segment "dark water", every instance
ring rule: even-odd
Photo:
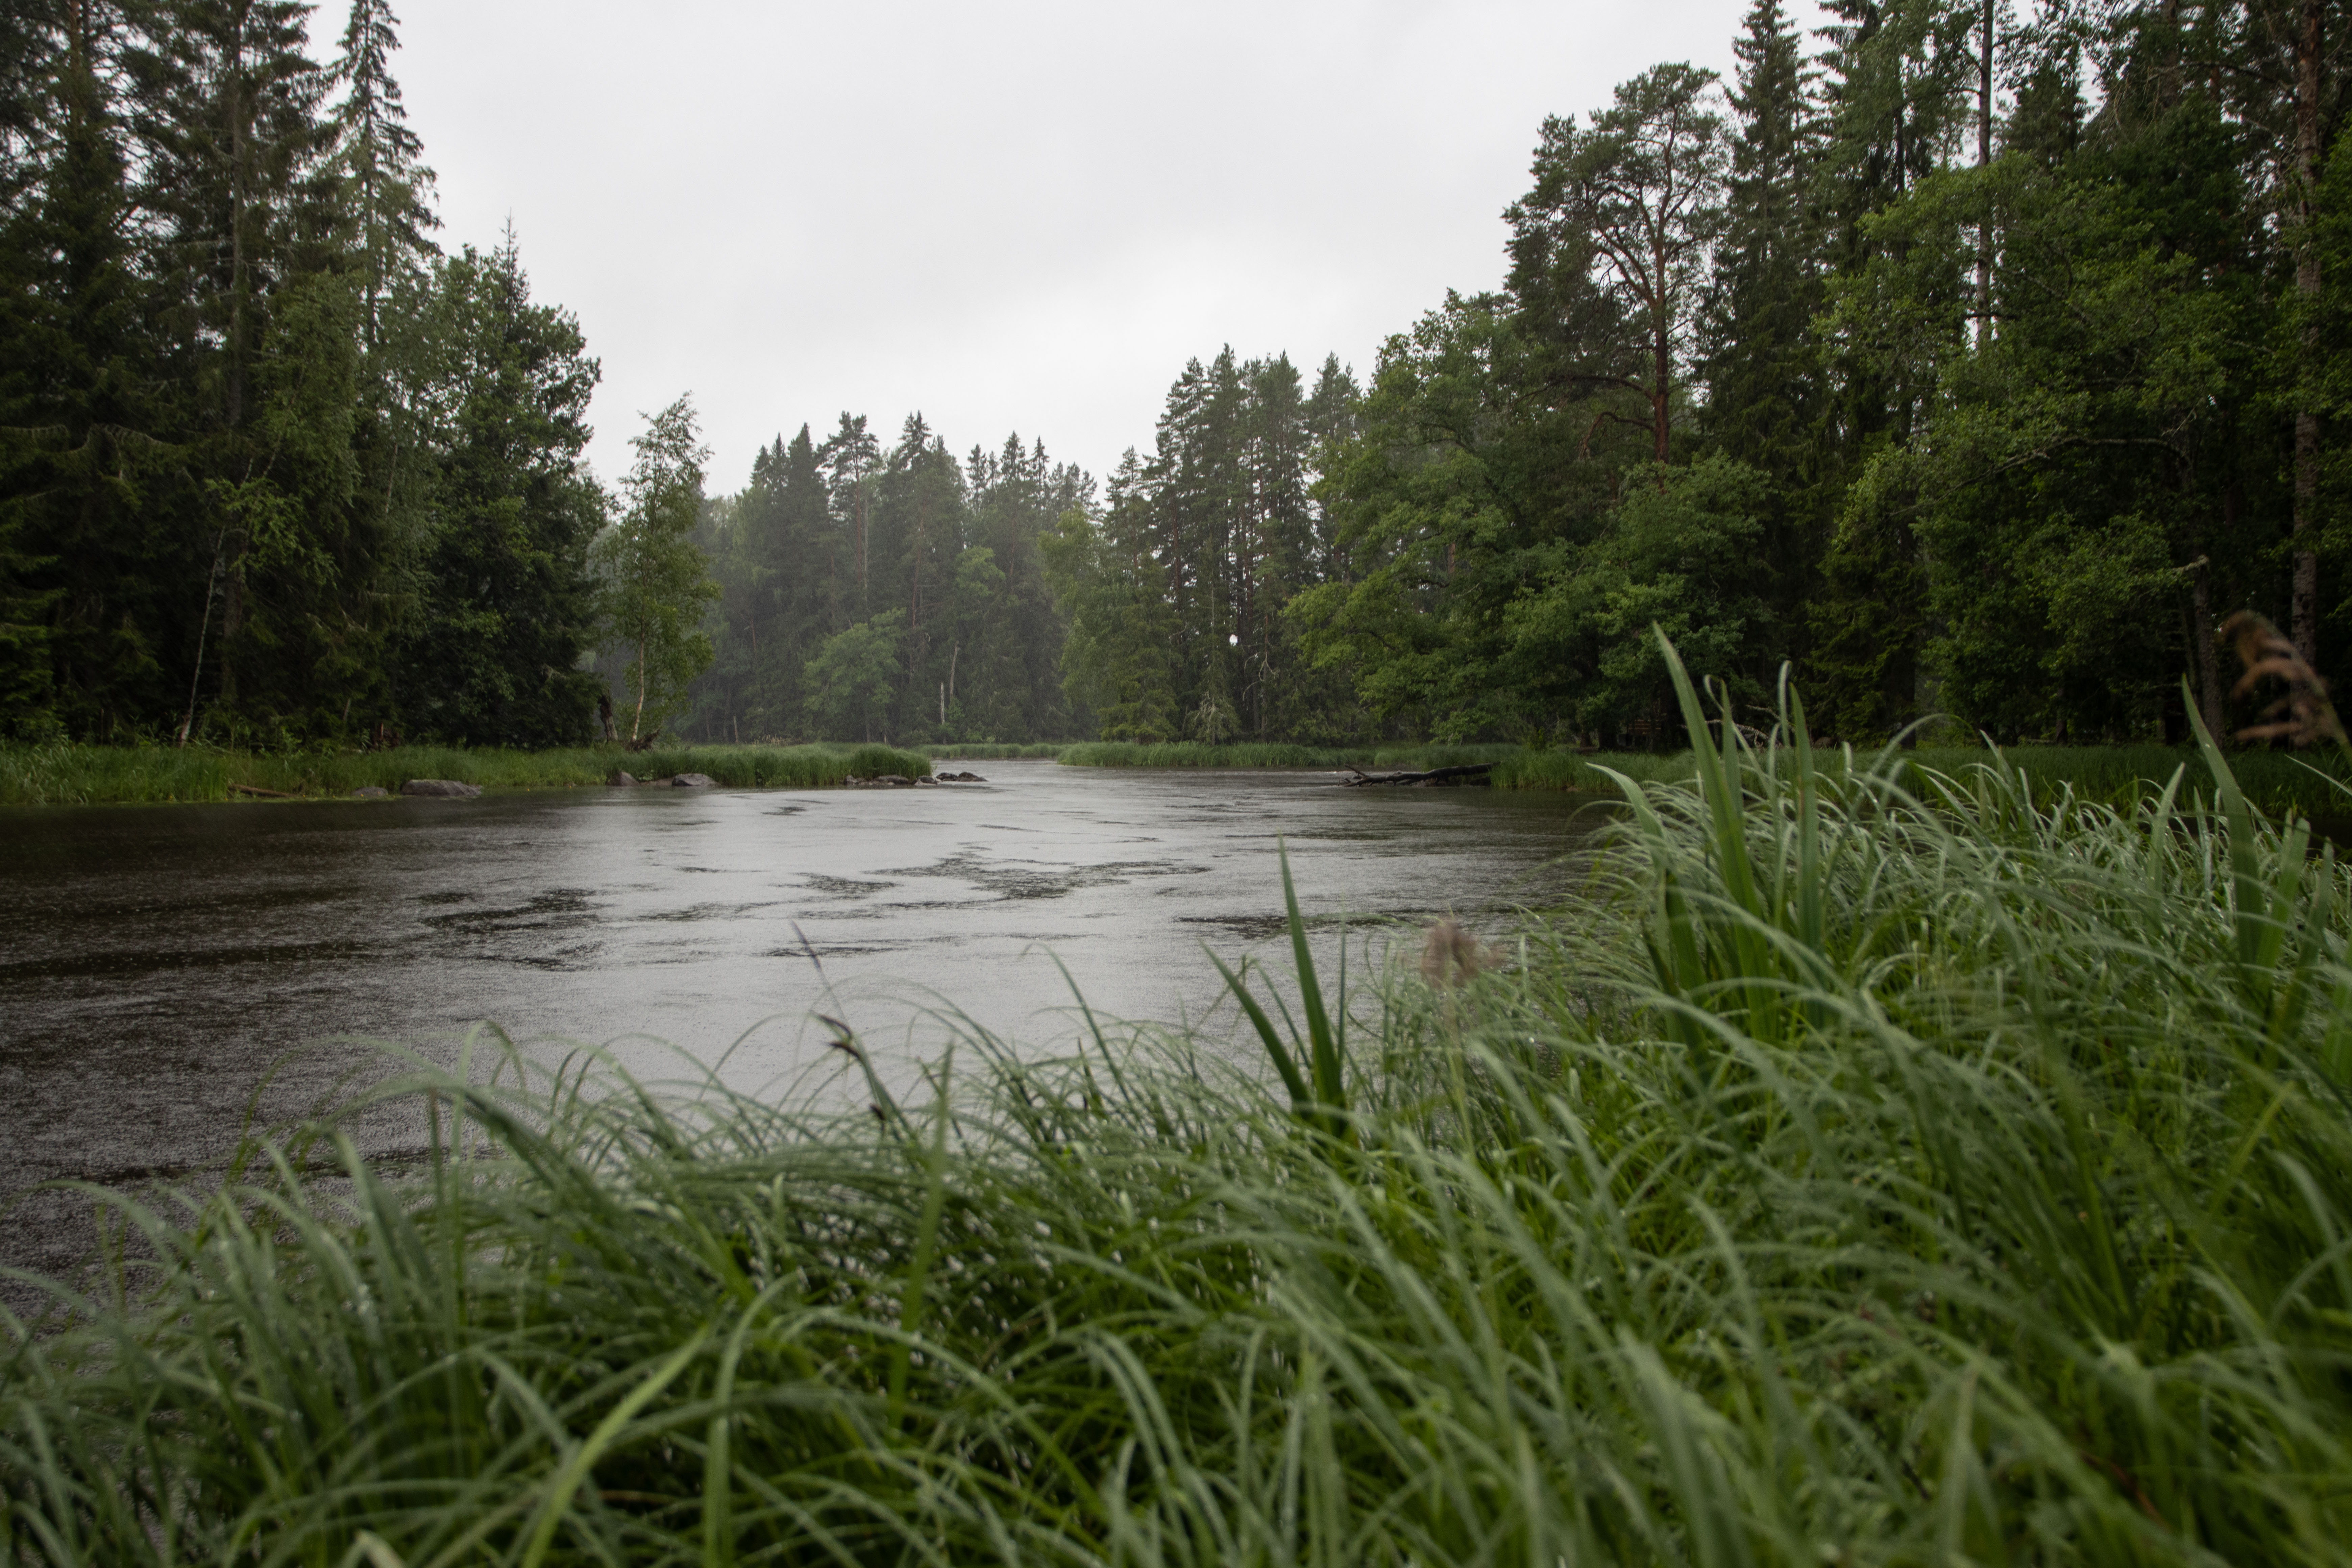
[[[1420,920],[1450,909],[1474,917],[1558,898],[1571,873],[1561,859],[1592,822],[1560,795],[1338,789],[1327,775],[1173,771],[1120,773],[1005,762],[971,764],[990,784],[916,791],[584,791],[441,801],[0,810],[0,1196],[57,1176],[120,1184],[197,1170],[223,1157],[253,1105],[265,1121],[302,1113],[385,1059],[363,1037],[413,1043],[445,1062],[467,1026],[491,1018],[519,1036],[612,1043],[624,1064],[647,1077],[682,1076],[667,1040],[709,1062],[736,1088],[788,1095],[840,1064],[813,1011],[846,1017],[897,1074],[946,1037],[924,1009],[951,1004],[981,1025],[1020,1041],[1067,1040],[1069,994],[1047,953],[1059,955],[1098,1012],[1136,1018],[1201,1017],[1222,990],[1200,948],[1268,950],[1281,912],[1276,837],[1285,836],[1307,912]],[[0,1216],[0,1262],[58,1267],[87,1243],[87,1226],[47,1198]]]

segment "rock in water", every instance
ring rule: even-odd
[[[890,787],[910,787],[913,782],[906,776],[893,773],[877,775],[875,782],[879,784]]]
[[[707,788],[715,786],[715,781],[706,774],[696,773],[682,773],[673,776],[669,782],[673,787],[692,788]]]
[[[401,786],[400,795],[410,796],[440,797],[473,797],[482,794],[480,786],[457,781],[433,779],[411,779]]]
[[[354,798],[387,798],[390,793],[383,787],[370,784],[362,786],[352,792]]]
[[[606,781],[607,786],[632,786],[637,784],[639,781],[625,770],[615,769]]]

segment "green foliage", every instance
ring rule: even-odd
[[[1717,742],[1686,680],[1695,777],[1624,789],[1629,814],[1594,874],[1598,900],[1526,924],[1502,952],[1328,998],[1303,952],[1265,1031],[1293,1068],[1272,1083],[1231,1067],[1221,1038],[1093,1020],[1072,1055],[1024,1052],[968,1028],[903,1096],[842,1036],[854,1089],[789,1107],[711,1088],[686,1097],[499,1050],[446,1074],[417,1067],[361,1099],[353,1116],[413,1115],[426,1158],[372,1166],[335,1121],[251,1148],[222,1185],[152,1206],[112,1197],[112,1265],[11,1334],[0,1373],[0,1522],[13,1552],[58,1563],[155,1563],[257,1552],[291,1561],[848,1561],[1542,1563],[2334,1563],[2347,1530],[2352,1300],[2342,1241],[2352,1217],[2352,876],[2240,808],[2216,816],[2187,784],[2132,809],[2042,805],[2000,763],[1904,786],[1891,753],[1825,773],[1790,703],[1769,754],[1727,721]]]
[[[889,774],[909,777],[928,776],[931,771],[929,759],[923,753],[867,743],[855,748],[835,748],[846,752],[845,766],[852,774],[862,777],[874,777]]]
[[[266,746],[332,745],[365,733],[532,743],[585,739],[590,689],[576,668],[591,625],[582,552],[602,517],[577,466],[586,389],[595,375],[568,318],[529,303],[512,246],[436,268],[430,179],[394,79],[394,18],[378,0],[352,6],[339,58],[312,59],[306,6],[281,0],[228,5],[37,5],[8,23],[5,198],[0,215],[0,733],[125,740],[185,735]]]
[[[626,507],[593,549],[602,580],[604,624],[629,656],[623,679],[635,689],[628,739],[658,732],[672,710],[686,701],[688,684],[712,660],[712,643],[698,626],[703,607],[719,595],[719,586],[709,578],[707,556],[691,537],[702,511],[702,464],[707,460],[689,399],[684,396],[647,420],[646,430],[631,439],[635,459],[622,483]]]
[[[845,630],[823,642],[803,673],[809,728],[829,735],[857,732],[871,740],[899,668],[899,648],[903,637],[903,615],[896,609]]]
[[[469,247],[390,291],[381,354],[401,391],[401,411],[386,434],[410,455],[392,479],[413,525],[411,584],[387,658],[397,729],[413,737],[475,745],[558,746],[587,739],[600,681],[579,665],[594,646],[598,604],[587,552],[606,517],[606,500],[584,468],[588,405],[600,373],[570,314],[535,302],[512,243],[485,257]]]
[[[919,416],[908,420],[898,444],[885,452],[863,416],[845,415],[836,433],[819,446],[804,426],[789,447],[780,438],[756,458],[748,489],[706,508],[703,534],[722,594],[711,624],[717,659],[697,686],[689,728],[705,735],[888,734],[913,741],[992,736],[1023,742],[1074,731],[1058,671],[1065,613],[1047,588],[1043,539],[1058,513],[1089,504],[1092,481],[1074,466],[1051,464],[1040,442],[1024,448],[1016,437],[993,454],[975,447],[960,466]],[[836,645],[835,638],[885,626],[896,628],[895,667],[868,680],[870,634]],[[843,689],[844,659],[856,652],[858,679]]]

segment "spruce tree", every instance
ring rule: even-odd
[[[596,589],[587,553],[604,521],[604,498],[584,466],[589,401],[601,374],[573,316],[535,301],[513,237],[487,255],[467,247],[436,265],[422,289],[394,291],[402,307],[383,353],[402,364],[402,401],[418,412],[406,435],[420,447],[422,538],[415,544],[410,592],[388,656],[396,726],[412,738],[478,745],[574,744],[587,736],[597,681],[577,666],[595,644]]]
[[[1761,662],[1803,657],[1804,605],[1818,593],[1820,552],[1834,499],[1820,466],[1828,404],[1814,318],[1824,303],[1820,236],[1815,205],[1818,128],[1798,37],[1778,0],[1755,0],[1734,47],[1740,64],[1731,102],[1737,120],[1723,228],[1702,328],[1706,399],[1703,427],[1709,445],[1766,476],[1764,554],[1777,635]]]
[[[428,201],[434,173],[423,164],[421,141],[408,125],[401,89],[390,71],[390,57],[397,49],[396,19],[387,0],[353,0],[343,37],[341,53],[329,76],[344,92],[336,114],[337,140],[334,172],[341,184],[341,208],[352,228],[362,277],[363,325],[370,346],[377,340],[380,300],[396,278],[415,271],[438,251],[428,234],[440,224]]]

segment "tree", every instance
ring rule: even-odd
[[[1616,89],[1614,102],[1580,131],[1570,117],[1547,119],[1534,163],[1535,188],[1507,214],[1515,231],[1548,230],[1552,248],[1591,257],[1638,332],[1645,363],[1639,372],[1602,370],[1588,377],[1595,385],[1622,386],[1643,399],[1656,463],[1665,463],[1685,370],[1693,357],[1699,298],[1721,222],[1727,150],[1723,121],[1714,109],[1715,73],[1680,64],[1658,66]]]
[[[1151,508],[1142,463],[1131,447],[1110,479],[1108,497],[1099,526],[1082,506],[1067,508],[1040,544],[1044,573],[1069,630],[1061,653],[1065,691],[1072,712],[1090,718],[1103,739],[1156,742],[1175,738],[1181,731],[1175,685],[1175,611],[1167,590],[1167,573],[1152,546]]]
[[[842,412],[838,430],[816,450],[817,463],[826,477],[833,506],[847,534],[848,558],[843,564],[845,581],[853,586],[847,601],[851,616],[862,617],[867,613],[869,565],[869,506],[872,484],[882,465],[881,448],[865,416]]]
[[[877,720],[885,717],[888,698],[899,674],[899,649],[904,632],[905,612],[895,609],[849,627],[824,641],[807,664],[804,675],[807,721],[813,733],[845,739],[845,731],[854,726],[862,740],[874,741]]]
[[[363,327],[370,345],[377,339],[379,300],[398,276],[415,270],[438,251],[428,234],[440,224],[428,201],[434,173],[423,164],[421,142],[408,125],[401,89],[389,71],[389,58],[397,49],[396,18],[386,0],[352,0],[340,56],[329,78],[345,90],[337,112],[334,174],[342,184],[341,206],[352,229],[362,277]]]
[[[701,444],[689,397],[683,396],[648,419],[646,430],[631,439],[635,459],[623,482],[625,510],[596,544],[596,559],[604,581],[604,619],[607,628],[633,655],[624,678],[635,690],[630,740],[649,732],[657,733],[673,708],[686,698],[688,682],[711,662],[711,641],[699,626],[703,607],[719,595],[705,556],[691,537],[701,516],[703,465],[709,453]]]
[[[383,354],[399,362],[400,442],[415,450],[420,534],[410,543],[410,585],[389,657],[399,727],[411,735],[463,744],[540,746],[575,743],[587,733],[598,682],[579,662],[595,646],[598,590],[588,551],[604,520],[605,500],[583,467],[588,405],[600,374],[571,314],[534,301],[513,238],[488,256],[468,247],[436,266],[427,280],[394,289],[395,327]]]

